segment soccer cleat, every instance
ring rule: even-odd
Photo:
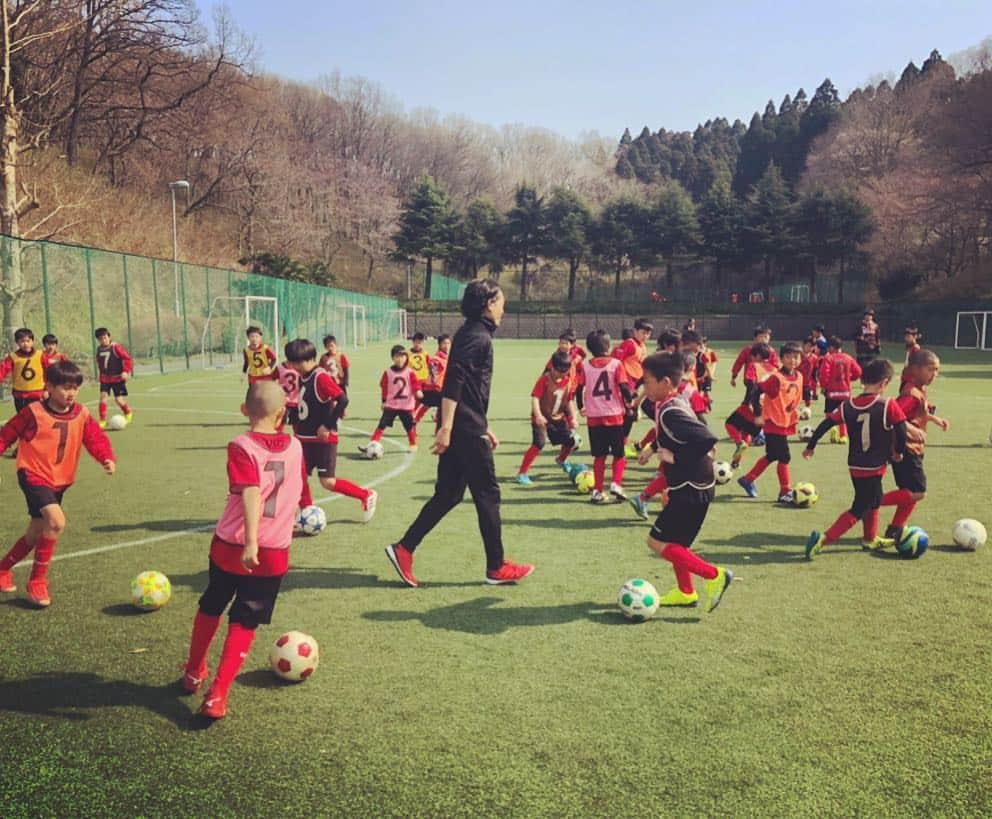
[[[413,554],[401,544],[397,543],[386,547],[385,552],[390,561],[403,581],[407,586],[415,588],[419,586],[419,581],[413,576],[412,571]]]
[[[517,475],[516,481],[519,485],[526,486],[533,486],[533,481],[527,474],[521,473]]]
[[[371,521],[376,511],[378,496],[377,492],[374,490],[369,490],[369,493],[362,504],[363,514],[363,522],[367,522]]]
[[[676,587],[660,597],[659,602],[659,606],[666,607],[696,607],[698,603],[698,593],[694,592],[687,594],[683,592],[677,587]]]
[[[485,580],[486,584],[495,585],[514,583],[527,577],[534,571],[534,565],[530,564],[515,564],[505,560],[503,566],[498,570],[487,570]]]
[[[12,571],[7,570],[5,571],[0,571],[0,592],[5,593],[15,592],[17,588],[13,582]]]
[[[101,430],[105,430],[107,428],[107,424],[106,420],[100,420],[98,425]]]
[[[646,502],[639,494],[629,498],[629,502],[633,508],[638,517],[644,520],[648,520],[649,516]]]
[[[881,551],[895,546],[897,540],[890,538],[876,536],[872,541],[862,539],[862,548],[867,551]]]
[[[368,448],[368,444],[364,445],[359,445],[358,444],[357,449],[360,453],[364,454],[366,453]]]
[[[795,493],[791,490],[780,494],[778,498],[778,503],[786,505],[794,505],[795,501]]]
[[[616,502],[622,502],[627,500],[627,497],[621,485],[614,482],[610,484],[609,493],[615,498]]]
[[[408,448],[409,453],[416,453],[418,450],[418,445],[416,444],[410,444]]]
[[[706,588],[708,597],[707,612],[710,613],[714,611],[721,601],[724,594],[730,586],[734,576],[732,571],[721,567],[717,567],[717,576],[711,580],[706,581]]]
[[[885,531],[884,538],[893,539],[896,543],[902,539],[903,527],[893,525],[889,525]]]
[[[636,446],[628,443],[624,448],[624,454],[625,458],[638,458],[639,452]]]
[[[38,579],[29,580],[27,586],[27,593],[30,600],[34,605],[40,608],[50,607],[51,601],[48,588],[47,580],[43,578]]]
[[[805,545],[805,554],[807,560],[812,560],[823,550],[825,537],[819,532],[814,530],[810,534]]]
[[[204,663],[199,672],[195,674],[184,668],[183,676],[181,680],[181,684],[184,691],[191,694],[197,693],[210,674],[206,665]]]
[[[839,436],[836,443],[840,444],[845,445],[849,443],[849,437],[845,435],[843,436]]]
[[[749,446],[747,442],[742,440],[736,444],[734,455],[733,454],[731,461],[731,467],[736,470],[740,465],[744,452]]]
[[[746,477],[740,477],[737,482],[744,490],[747,495],[752,498],[758,498],[758,492],[755,484],[747,479]]]
[[[569,477],[571,477],[571,469],[572,465],[566,460],[564,461],[558,461],[556,458],[556,462]]]
[[[227,700],[226,696],[218,696],[214,694],[209,690],[197,713],[201,716],[216,720],[224,718],[226,714]]]
[[[590,503],[597,504],[605,504],[608,500],[606,495],[602,491],[594,489],[591,493],[590,498]]]
[[[127,425],[131,424],[133,420],[133,411],[129,411],[131,412],[126,413],[124,417],[125,417],[125,421]]]

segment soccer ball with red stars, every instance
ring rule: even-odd
[[[277,639],[270,650],[269,658],[273,671],[280,677],[288,681],[299,682],[305,680],[315,672],[319,663],[319,647],[317,642],[311,635],[295,630],[284,634]]]

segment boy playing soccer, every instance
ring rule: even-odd
[[[383,372],[380,381],[382,407],[383,411],[378,425],[371,438],[370,443],[381,440],[386,428],[391,428],[398,417],[408,436],[409,450],[414,453],[417,449],[416,424],[414,418],[414,412],[418,400],[423,397],[420,380],[409,365],[409,355],[402,345],[396,345],[391,348],[392,366]],[[365,452],[368,446],[358,446],[359,451]]]
[[[576,394],[586,411],[591,453],[594,458],[594,470],[595,482],[590,501],[595,504],[605,504],[608,499],[604,492],[606,459],[609,454],[613,456],[610,492],[618,503],[627,499],[621,486],[626,463],[624,449],[624,425],[628,407],[634,399],[633,388],[627,371],[619,357],[609,356],[610,338],[604,330],[594,330],[586,338],[590,357],[583,361],[579,370],[577,383],[581,390]]]
[[[419,381],[424,383],[429,377],[429,373],[428,364],[429,356],[423,346],[426,337],[424,333],[418,331],[412,336],[410,349],[408,355],[408,360],[407,364]]]
[[[26,405],[43,399],[45,386],[44,375],[48,362],[47,356],[41,351],[35,349],[33,332],[27,328],[19,328],[14,335],[16,349],[5,357],[0,364],[0,382],[11,376],[15,411],[20,412]]]
[[[755,418],[755,426],[761,427],[765,434],[765,455],[760,457],[748,474],[737,481],[750,498],[758,497],[755,481],[772,462],[777,462],[777,473],[779,481],[779,503],[790,504],[794,501],[789,466],[791,458],[787,437],[795,433],[802,392],[802,377],[797,370],[803,356],[799,344],[787,343],[780,350],[782,365],[781,369],[772,373],[757,386],[762,394],[761,415]]]
[[[127,350],[121,344],[112,341],[109,330],[103,326],[94,332],[97,343],[97,358],[100,385],[99,424],[101,429],[106,428],[107,406],[108,397],[112,393],[128,424],[133,421],[133,413],[126,400],[128,392],[126,383],[133,373],[133,361]]]
[[[828,341],[828,353],[820,361],[818,377],[825,400],[824,412],[828,416],[851,397],[851,383],[862,377],[862,367],[854,358],[842,351],[842,340],[837,336],[832,336]],[[838,443],[847,443],[847,425],[843,417],[839,421],[838,430],[839,434]]]
[[[760,410],[760,384],[774,372],[775,368],[771,362],[773,351],[767,343],[755,343],[750,349],[750,362],[747,366],[751,376],[746,381],[746,388],[744,400],[726,420],[725,429],[736,446],[731,462],[732,469],[738,469],[744,452],[753,438],[756,442],[761,429],[755,422]]]
[[[655,402],[658,435],[654,447],[659,456],[668,486],[668,501],[652,527],[647,540],[649,548],[672,564],[678,585],[660,598],[661,606],[696,606],[699,598],[692,581],[693,573],[705,579],[708,598],[707,612],[714,611],[734,578],[730,570],[710,564],[691,551],[691,546],[700,530],[715,492],[712,451],[717,439],[705,424],[696,419],[683,401],[676,399],[684,362],[679,354],[656,353],[643,361],[645,393]]]
[[[58,361],[70,361],[69,357],[64,353],[58,350],[59,340],[54,334],[46,334],[42,340],[45,356],[48,364],[54,363]]]
[[[421,385],[423,396],[420,404],[415,414],[415,421],[418,425],[429,408],[440,409],[444,381],[446,373],[449,353],[451,346],[451,337],[447,334],[441,334],[436,337],[438,349],[436,354],[428,358],[429,380]]]
[[[45,373],[46,400],[28,404],[0,429],[0,453],[19,440],[20,444],[17,459],[18,482],[26,500],[31,520],[25,533],[0,561],[0,592],[14,592],[11,569],[34,549],[35,556],[27,589],[29,599],[38,607],[48,607],[51,602],[47,580],[47,573],[57,540],[66,527],[65,515],[61,505],[64,494],[74,481],[82,446],[101,464],[108,475],[115,474],[115,458],[110,442],[84,405],[77,403],[76,398],[84,376],[72,362],[56,362]]]
[[[326,489],[362,501],[364,523],[370,521],[374,515],[378,497],[376,491],[358,486],[347,480],[335,477],[338,441],[338,423],[348,403],[347,397],[324,369],[318,367],[316,347],[308,339],[294,339],[287,344],[285,350],[287,362],[301,375],[298,419],[293,429],[302,444],[307,476],[316,469],[321,485]]]
[[[229,492],[224,510],[216,526],[209,553],[209,579],[195,616],[188,655],[181,684],[187,693],[196,693],[209,675],[206,658],[223,613],[230,604],[228,629],[215,677],[198,713],[213,720],[226,716],[228,691],[250,651],[258,625],[270,623],[281,582],[287,570],[297,506],[310,506],[301,442],[281,430],[284,423],[284,396],[278,384],[263,380],[250,386],[240,411],[249,419],[250,428],[228,444],[227,465]]]
[[[812,458],[818,440],[835,424],[846,423],[855,427],[849,441],[848,463],[855,494],[851,509],[843,513],[825,533],[813,530],[806,543],[805,552],[807,559],[812,560],[826,546],[834,543],[861,519],[863,523],[862,548],[874,550],[894,545],[894,540],[878,537],[879,511],[883,496],[882,481],[889,459],[899,460],[906,452],[906,417],[895,400],[883,398],[884,393],[893,376],[893,369],[888,360],[877,358],[866,364],[862,374],[863,392],[855,398],[846,400],[829,414],[818,427],[802,456],[807,459]]]
[[[243,375],[247,374],[249,386],[261,380],[273,380],[277,357],[271,348],[263,342],[262,330],[256,326],[249,326],[246,331],[248,343],[243,352]]]
[[[749,384],[754,381],[754,371],[751,359],[751,351],[756,344],[770,344],[771,330],[767,326],[758,325],[753,329],[753,341],[741,349],[731,368],[731,386],[735,388],[738,375],[743,372],[746,391]],[[768,361],[772,368],[778,368],[779,364],[778,358],[774,350],[769,347],[770,354]]]
[[[802,395],[803,401],[808,408],[817,396],[816,382],[820,360],[815,340],[810,336],[803,340],[802,355],[798,370],[802,378]]]
[[[289,362],[285,362],[277,365],[275,369],[276,380],[282,388],[285,396],[285,413],[282,420],[283,424],[292,427],[299,421],[299,408],[300,386],[301,377],[299,373]]]
[[[319,361],[319,366],[327,371],[343,392],[347,393],[349,378],[350,363],[346,355],[338,349],[335,335],[326,335],[323,340],[325,351]]]
[[[559,351],[552,356],[551,365],[538,380],[531,393],[532,445],[526,450],[518,472],[517,483],[528,486],[533,484],[527,472],[548,441],[561,448],[555,460],[562,467],[575,446],[575,436],[578,414],[575,402],[575,380],[573,376],[573,360],[568,352]]]

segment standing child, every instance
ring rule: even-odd
[[[761,414],[755,420],[755,425],[764,429],[766,453],[755,464],[748,474],[737,481],[749,497],[754,498],[758,496],[755,482],[771,463],[777,462],[777,473],[779,481],[778,503],[792,504],[794,500],[789,466],[791,458],[787,437],[795,433],[803,380],[798,370],[802,357],[802,349],[797,343],[786,343],[780,350],[782,366],[757,386],[762,395]]]
[[[561,352],[567,354],[572,364],[573,375],[577,369],[586,356],[586,352],[577,342],[575,333],[572,328],[566,328],[559,337],[558,341],[557,352]],[[549,359],[544,370],[548,370],[552,368],[552,359]]]
[[[802,399],[806,406],[810,407],[817,396],[816,378],[817,379],[820,357],[817,352],[817,346],[814,337],[808,337],[803,341],[802,350],[802,355],[798,370],[802,378]]]
[[[51,602],[47,579],[48,568],[58,539],[65,529],[66,519],[61,505],[64,494],[74,482],[82,446],[101,464],[108,475],[114,475],[115,457],[110,443],[85,406],[75,401],[84,376],[72,362],[55,362],[45,372],[46,399],[28,404],[0,429],[0,453],[18,441],[17,472],[18,483],[25,498],[31,520],[25,533],[0,561],[0,592],[11,592],[17,590],[12,580],[12,568],[33,550],[35,554],[27,590],[29,599],[38,607],[48,607]]]
[[[755,343],[750,349],[750,358],[748,366],[749,378],[747,378],[744,400],[726,420],[725,429],[735,445],[735,450],[731,460],[732,469],[737,469],[745,451],[753,439],[757,444],[757,437],[762,429],[754,423],[760,409],[760,384],[774,372],[776,368],[771,362],[773,351],[767,343]]]
[[[263,342],[262,329],[256,326],[249,326],[246,331],[248,343],[243,352],[243,374],[247,374],[249,386],[261,380],[273,380],[277,357],[271,348]]]
[[[842,340],[837,336],[832,336],[828,341],[828,354],[821,359],[818,374],[821,390],[825,398],[824,413],[829,415],[851,397],[851,383],[862,377],[862,368],[856,360],[842,351]],[[839,421],[837,443],[847,443],[847,424],[842,416]]]
[[[112,341],[109,330],[102,326],[94,332],[97,343],[97,358],[100,385],[99,424],[101,429],[106,427],[108,397],[112,393],[118,406],[124,415],[127,425],[133,421],[133,413],[126,399],[128,395],[127,382],[133,373],[133,361],[127,350],[121,344]]]
[[[316,347],[308,339],[294,339],[285,346],[286,362],[301,375],[298,420],[293,429],[303,447],[303,454],[307,475],[316,470],[320,483],[325,489],[360,500],[362,504],[364,522],[370,521],[375,513],[378,496],[374,490],[364,488],[344,479],[335,477],[338,442],[338,423],[349,400],[325,369],[318,367]]]
[[[921,350],[921,346],[919,342],[919,330],[915,324],[911,324],[904,328],[905,359],[904,366],[909,366],[910,359],[913,354]]]
[[[825,328],[821,325],[817,325],[813,327],[811,335],[815,343],[817,354],[822,357],[828,353],[828,341],[825,335]]]
[[[339,350],[335,336],[328,335],[323,338],[323,343],[325,350],[319,361],[319,366],[327,371],[343,392],[348,393],[350,363],[345,353]]]
[[[884,398],[884,394],[893,376],[893,366],[885,359],[877,358],[866,364],[862,374],[863,392],[855,398],[849,398],[831,412],[818,427],[802,456],[807,459],[812,458],[818,440],[835,424],[846,423],[855,427],[855,434],[850,436],[848,464],[854,489],[854,500],[850,510],[843,513],[825,533],[813,530],[805,545],[806,558],[812,560],[826,546],[834,543],[860,520],[864,521],[862,548],[874,550],[894,545],[894,540],[878,537],[879,509],[883,498],[882,481],[890,456],[897,460],[906,452],[906,418],[896,400]]]
[[[285,362],[277,365],[275,371],[276,379],[283,390],[285,398],[285,411],[282,421],[283,425],[294,426],[299,420],[299,407],[301,375],[289,362]]]
[[[426,338],[425,334],[421,332],[415,332],[411,339],[411,345],[408,354],[408,360],[407,364],[417,378],[421,382],[426,381],[429,377],[429,373],[428,364],[429,356],[423,345]]]
[[[657,353],[643,361],[645,394],[655,402],[658,434],[654,447],[658,453],[668,486],[668,501],[652,527],[647,540],[649,548],[672,564],[678,585],[660,598],[661,606],[696,606],[699,598],[692,581],[692,574],[705,578],[708,597],[707,612],[715,611],[734,578],[731,570],[708,563],[693,552],[691,547],[701,528],[715,492],[712,452],[717,440],[707,426],[694,417],[683,401],[676,399],[684,362],[679,354]]]
[[[21,328],[15,331],[14,337],[16,348],[0,362],[0,382],[11,376],[15,411],[20,412],[26,405],[43,399],[45,386],[44,374],[48,361],[44,353],[35,349],[33,332],[27,328]]]
[[[701,392],[706,396],[709,406],[712,407],[711,395],[712,387],[716,374],[718,359],[716,351],[708,347],[708,340],[707,336],[702,336],[700,341],[697,369],[697,381]]]
[[[46,361],[46,365],[60,361],[66,362],[70,360],[66,354],[58,350],[59,340],[54,334],[49,333],[44,336],[42,340]]]
[[[647,343],[653,331],[653,325],[645,319],[640,318],[635,321],[631,337],[623,341],[612,353],[612,357],[621,361],[631,389],[631,395],[626,405],[623,421],[623,442],[625,446],[638,414],[638,399],[637,392],[641,385],[643,376],[641,362],[647,357]],[[591,354],[596,354],[590,349]]]
[[[386,428],[391,428],[398,417],[408,436],[409,450],[413,452],[417,451],[416,424],[414,418],[414,411],[417,405],[417,401],[423,397],[420,380],[409,365],[409,356],[403,345],[394,345],[391,350],[392,366],[383,372],[380,381],[382,407],[383,411],[378,425],[371,438],[370,443],[381,440]],[[367,446],[358,446],[359,451],[365,453]]]
[[[749,386],[754,380],[754,365],[751,359],[751,352],[754,346],[758,344],[769,345],[771,337],[771,329],[764,325],[756,325],[753,331],[753,341],[742,348],[734,362],[731,369],[731,386],[735,388],[738,375],[743,374],[746,393]],[[774,351],[769,347],[771,355],[768,360],[772,368],[777,368],[780,364]]]
[[[210,674],[205,660],[224,611],[230,604],[228,629],[216,675],[198,712],[203,716],[218,720],[226,715],[228,692],[251,648],[258,625],[270,623],[283,576],[287,571],[297,506],[310,505],[301,442],[281,431],[284,423],[284,397],[277,383],[262,380],[250,386],[240,411],[249,418],[249,430],[228,443],[227,467],[229,490],[225,508],[216,526],[209,553],[209,578],[195,617],[181,686],[189,693],[196,693]]]
[[[574,448],[578,414],[575,402],[576,383],[573,374],[573,361],[568,352],[559,351],[552,356],[551,365],[539,378],[531,393],[532,445],[526,450],[518,472],[517,483],[528,486],[533,484],[527,472],[548,441],[561,448],[555,460],[558,465],[564,467],[566,460]]]
[[[451,346],[451,337],[447,334],[439,334],[437,338],[438,351],[428,359],[429,380],[421,385],[423,397],[415,415],[415,421],[418,425],[429,408],[440,409],[444,382],[447,369],[448,357]]]

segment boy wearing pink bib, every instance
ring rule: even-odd
[[[228,691],[251,648],[258,625],[270,623],[282,578],[288,569],[289,550],[298,507],[311,505],[301,444],[296,438],[280,431],[285,416],[285,394],[275,381],[258,381],[250,386],[241,412],[250,419],[250,431],[240,435],[228,445],[229,494],[210,547],[208,587],[199,600],[182,685],[187,692],[196,693],[209,675],[206,657],[224,611],[229,606],[229,625],[217,672],[198,714],[216,720],[226,715]]]
[[[422,383],[409,364],[409,356],[403,345],[394,345],[391,350],[392,366],[383,372],[380,382],[382,408],[383,412],[376,429],[370,439],[370,443],[381,440],[386,429],[392,427],[398,417],[408,436],[409,448],[411,452],[417,451],[416,422],[413,414],[418,402],[423,398]],[[363,452],[367,450],[367,445],[358,447]]]

